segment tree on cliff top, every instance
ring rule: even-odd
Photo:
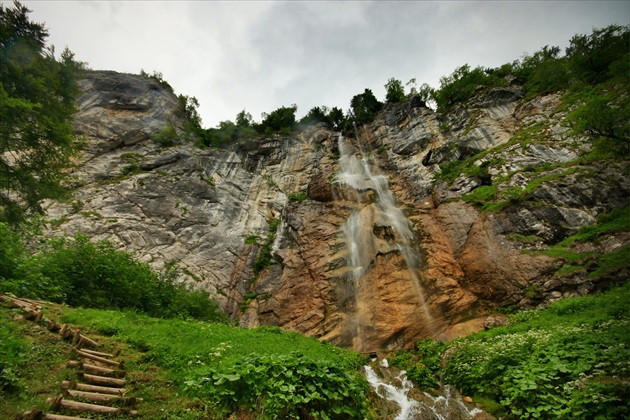
[[[53,49],[44,47],[48,33],[43,24],[31,22],[28,15],[31,11],[16,1],[12,8],[0,4],[0,219],[15,223],[23,219],[26,213],[34,211],[41,212],[40,201],[45,198],[59,197],[64,192],[60,184],[65,170],[70,166],[71,158],[79,149],[70,123],[76,110],[76,100],[79,90],[75,82],[83,66],[74,60],[73,54],[66,48],[58,61],[55,57]]]

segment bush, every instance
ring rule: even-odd
[[[279,224],[279,219],[273,219],[270,223],[268,235],[259,252],[258,256],[253,265],[253,270],[256,276],[264,269],[274,264],[275,262],[271,253],[272,249],[272,245],[275,240],[277,233],[277,228]]]
[[[203,398],[210,398],[218,408],[231,412],[244,408],[251,410],[259,409],[265,413],[264,418],[310,418],[333,419],[364,418],[367,413],[367,382],[344,366],[332,361],[311,359],[295,352],[285,355],[265,355],[253,354],[241,358],[228,369],[211,369],[206,376],[197,382],[191,380],[187,385],[197,389],[198,395]]]
[[[222,321],[225,317],[218,305],[205,291],[191,289],[187,284],[176,282],[177,274],[173,269],[160,274],[152,270],[148,265],[134,260],[130,254],[117,250],[110,242],[102,241],[91,243],[85,235],[74,238],[57,238],[49,240],[36,256],[28,255],[20,237],[4,224],[0,225],[0,291],[13,293],[19,296],[40,299],[77,306],[98,308],[133,309],[158,317],[190,317],[203,320]]]
[[[512,325],[483,332],[451,343],[444,370],[444,380],[468,393],[493,399],[498,402],[513,416],[519,418],[599,418],[606,419],[623,418],[630,408],[627,397],[630,387],[627,380],[630,375],[627,361],[630,357],[628,330],[630,315],[627,304],[630,299],[630,283],[602,295],[562,300],[552,304],[547,311],[527,311],[511,316]]]
[[[466,64],[459,67],[449,76],[442,77],[440,80],[440,88],[433,92],[433,99],[436,101],[439,112],[446,112],[456,104],[465,102],[469,99],[476,93],[478,89],[488,86],[500,86],[505,84],[505,80],[492,72],[486,72],[480,66],[472,69]]]
[[[160,146],[165,147],[169,147],[174,145],[177,138],[177,133],[175,128],[173,124],[169,123],[156,135],[155,140]]]

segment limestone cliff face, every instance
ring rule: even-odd
[[[567,135],[558,106],[561,98],[554,94],[524,101],[518,87],[489,91],[442,117],[415,100],[387,107],[372,124],[358,129],[355,138],[344,139],[322,126],[309,127],[290,136],[271,136],[237,142],[224,150],[196,148],[184,143],[162,148],[156,140],[168,124],[178,129],[184,125],[176,96],[150,78],[95,71],[84,80],[75,127],[90,141],[84,164],[74,174],[76,189],[73,203],[50,203],[47,210],[52,231],[87,235],[116,242],[156,268],[176,263],[186,280],[215,294],[227,312],[243,326],[276,325],[361,351],[404,347],[425,336],[448,338],[480,328],[487,311],[496,306],[533,304],[596,290],[598,284],[583,271],[564,276],[555,274],[563,262],[530,250],[541,249],[594,222],[596,215],[628,205],[627,161],[606,166],[596,163],[569,166],[591,144]],[[469,197],[478,186],[493,186],[497,197],[509,197],[494,211],[483,211]],[[439,178],[440,164],[473,157],[476,170]],[[274,235],[271,254],[274,264],[254,267],[264,243]],[[601,243],[599,248],[611,250],[629,242],[620,234]],[[358,163],[361,172],[350,173],[345,158]],[[384,203],[390,195],[396,209]],[[528,186],[527,195],[513,198]],[[306,191],[308,199],[298,199]]]

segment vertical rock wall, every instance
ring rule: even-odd
[[[494,185],[499,190],[529,183],[533,176],[523,168],[573,161],[588,145],[584,140],[567,138],[556,109],[560,98],[553,95],[524,102],[517,88],[494,90],[442,117],[413,99],[387,108],[373,124],[359,128],[358,137],[371,166],[386,178],[397,204],[411,224],[419,266],[415,280],[400,250],[375,246],[371,254],[369,271],[357,281],[348,280],[348,243],[342,229],[354,207],[334,186],[339,169],[338,134],[316,125],[289,136],[270,136],[236,142],[226,150],[200,149],[178,142],[168,148],[156,140],[169,124],[180,132],[183,122],[177,99],[169,90],[149,79],[110,72],[93,72],[84,82],[75,127],[90,141],[85,160],[74,175],[76,191],[72,202],[48,204],[50,231],[111,240],[158,269],[175,263],[185,280],[214,294],[229,314],[243,326],[276,325],[361,351],[406,347],[425,335],[445,339],[480,328],[483,317],[492,307],[528,303],[527,290],[535,286],[544,300],[587,292],[597,287],[585,277],[559,278],[553,274],[563,264],[556,259],[522,250],[561,238],[594,221],[597,214],[625,206],[630,188],[622,176],[626,163],[617,168],[589,167],[542,184],[535,192],[535,200],[509,206],[498,212],[487,212],[461,199],[481,185]],[[485,150],[493,150],[474,162],[485,169],[479,177],[463,174],[451,180],[438,179],[439,164],[469,157]],[[274,264],[254,270],[262,249],[275,233],[271,255]],[[535,141],[515,142],[524,129],[534,125],[540,132]],[[391,234],[391,226],[375,223],[370,234],[381,239]],[[513,239],[513,234],[534,235],[542,241],[529,246]],[[268,231],[274,220],[278,220],[275,232]],[[426,323],[426,310],[435,322]],[[309,198],[302,200],[298,193],[306,192]]]

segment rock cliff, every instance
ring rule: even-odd
[[[158,269],[175,265],[181,269],[182,278],[215,294],[229,315],[243,326],[276,325],[361,351],[407,347],[420,337],[450,338],[480,328],[490,309],[512,305],[527,306],[594,291],[627,274],[627,268],[597,278],[589,275],[596,267],[561,271],[567,261],[542,251],[595,221],[599,215],[628,206],[628,161],[603,162],[579,160],[592,146],[588,139],[571,137],[564,126],[560,95],[555,94],[524,100],[518,86],[488,90],[444,115],[437,114],[416,98],[386,107],[373,123],[359,128],[353,137],[345,138],[321,125],[304,128],[289,136],[272,135],[237,142],[224,149],[200,149],[176,139],[172,145],[161,141],[169,128],[180,134],[185,121],[174,93],[150,78],[109,72],[90,72],[84,81],[75,127],[89,142],[85,158],[73,176],[75,191],[73,201],[47,203],[50,230],[56,233],[82,233],[97,239],[109,239]],[[621,232],[592,245],[597,252],[612,252],[628,244],[628,235]]]

